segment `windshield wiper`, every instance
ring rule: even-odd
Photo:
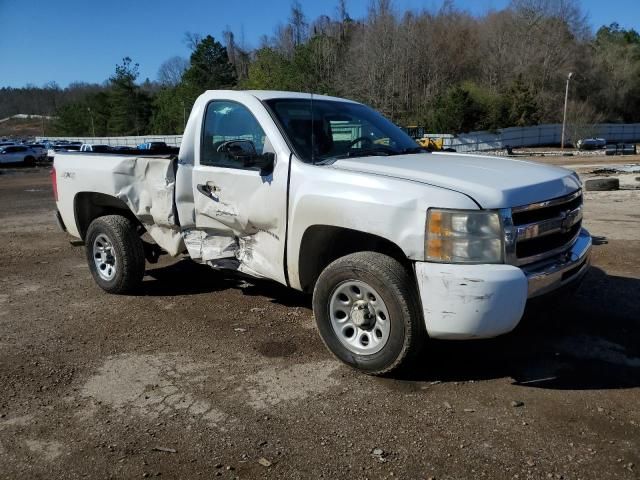
[[[395,153],[394,152],[395,155],[404,154],[409,154],[426,153],[429,151],[423,147],[418,146],[416,147],[409,147]]]
[[[429,151],[424,148],[418,146],[405,148],[401,150],[395,150],[390,147],[383,145],[377,145],[376,147],[364,149],[360,149],[318,160],[316,163],[321,164],[330,162],[336,160],[348,158],[355,158],[359,157],[383,155],[384,156],[392,156],[406,154],[426,153]]]
[[[393,150],[389,150],[388,147],[378,146],[378,147],[366,149],[360,149],[342,154],[334,156],[332,156],[322,160],[323,162],[348,158],[352,158],[368,156],[373,156],[382,155],[387,156],[396,154]]]

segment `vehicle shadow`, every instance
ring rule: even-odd
[[[608,275],[598,267],[592,267],[577,292],[573,295],[555,297],[528,309],[518,328],[513,333],[489,340],[463,341],[430,341],[420,359],[407,369],[382,381],[399,383],[448,382],[492,379],[510,377],[514,384],[531,387],[555,389],[597,389],[640,387],[640,279]],[[192,295],[234,289],[240,290],[243,295],[265,297],[269,302],[289,307],[311,308],[311,297],[269,280],[258,280],[233,272],[216,271],[188,260],[182,260],[175,263],[150,269],[139,294],[153,296]]]
[[[144,279],[136,294],[146,296],[168,296],[191,295],[216,292],[234,287],[235,283],[227,280],[224,276],[205,265],[198,264],[187,259],[183,259],[174,263],[154,267],[146,270]]]
[[[514,384],[531,387],[555,389],[595,389],[628,388],[640,386],[640,304],[638,300],[640,280],[608,275],[601,269],[592,266],[578,292],[573,295],[556,297],[527,310],[521,323],[513,333],[495,339],[457,342],[432,341],[420,360],[412,368],[393,377],[397,380],[412,381],[464,381],[511,377]]]
[[[174,263],[154,267],[147,270],[145,279],[136,294],[146,296],[166,296],[193,295],[233,289],[240,289],[243,295],[266,297],[270,302],[289,307],[302,307],[311,308],[311,300],[310,296],[286,287],[273,281],[256,279],[237,272],[215,270],[206,265],[199,264],[188,259],[183,259]]]

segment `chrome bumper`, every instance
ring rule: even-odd
[[[591,237],[587,230],[582,229],[579,234],[577,239],[568,251],[550,259],[534,264],[522,267],[528,281],[528,298],[532,298],[552,291],[582,278],[588,269],[590,264],[590,255],[592,243]]]

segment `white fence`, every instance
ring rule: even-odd
[[[466,152],[503,149],[510,147],[556,146],[560,144],[561,138],[561,124],[548,124],[526,127],[511,127],[492,132],[483,131],[457,135],[445,134],[428,134],[427,136],[433,138],[444,138],[444,146],[452,148],[460,152]],[[79,141],[83,143],[134,146],[145,142],[162,141],[171,146],[181,146],[182,135],[151,135],[149,136],[105,137],[45,137],[49,140],[56,140]],[[634,124],[600,124],[589,126],[589,135],[603,138],[609,142],[626,142],[630,143],[640,141],[640,123]],[[36,137],[37,142],[45,138],[43,137]]]
[[[115,146],[134,146],[148,142],[164,142],[169,146],[174,146],[179,147],[182,139],[182,135],[150,135],[146,136],[134,136],[112,137],[36,137],[36,142],[44,140],[57,141],[61,140],[86,143],[91,144],[95,144]]]
[[[561,141],[562,124],[548,124],[526,127],[513,127],[501,129],[494,133],[485,131],[456,135],[449,135],[427,134],[429,138],[444,138],[444,146],[452,148],[460,152],[465,152],[504,149],[510,147],[558,146]],[[608,142],[626,142],[630,143],[640,141],[640,123],[634,124],[598,124],[587,127],[590,136],[603,138]],[[571,131],[571,127],[567,125],[567,134]]]

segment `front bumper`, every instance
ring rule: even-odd
[[[490,338],[509,332],[517,326],[521,319],[528,299],[551,292],[581,279],[589,268],[592,240],[588,232],[582,229],[577,239],[568,251],[556,257],[531,265],[520,268],[512,265],[491,264],[469,265],[416,262],[415,268],[426,328],[430,338],[454,339]]]
[[[531,298],[548,293],[582,278],[588,269],[590,264],[590,256],[592,244],[592,240],[590,234],[582,228],[577,239],[569,251],[557,257],[529,266],[522,267],[528,280],[528,297]]]

